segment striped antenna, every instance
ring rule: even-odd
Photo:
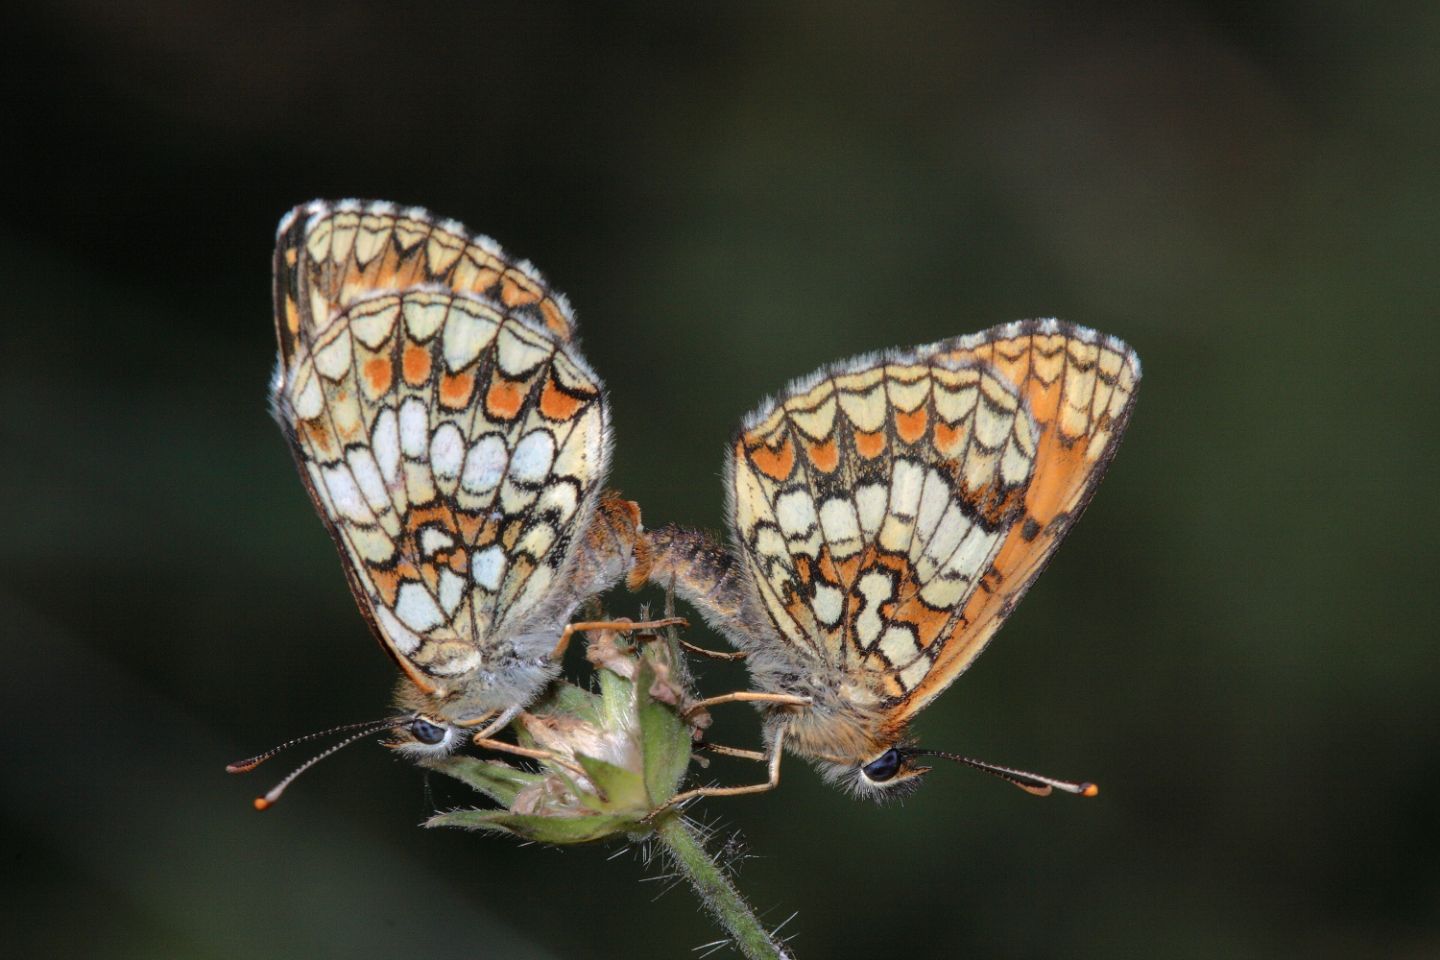
[[[275,803],[290,783],[311,767],[347,746],[367,737],[411,722],[414,718],[410,716],[343,725],[291,739],[257,756],[226,765],[226,772],[234,774],[247,773],[291,746],[350,731],[358,731],[326,749],[299,766],[264,795],[253,800],[256,810],[264,810]]]
[[[910,756],[931,756],[949,760],[993,775],[1035,796],[1046,796],[1055,790],[1086,797],[1098,796],[1099,788],[1094,783],[1067,781],[989,763],[975,759],[941,751],[910,749],[903,751]]]

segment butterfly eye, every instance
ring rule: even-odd
[[[447,735],[446,729],[433,723],[424,718],[416,716],[409,724],[409,733],[419,742],[426,745],[435,745],[444,741]]]
[[[893,778],[903,765],[904,757],[898,749],[892,747],[862,768],[863,774],[870,780],[874,782],[886,782]]]

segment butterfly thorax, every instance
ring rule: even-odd
[[[851,766],[863,764],[903,738],[903,729],[895,729],[883,698],[864,678],[826,677],[828,670],[783,668],[779,663],[767,663],[761,658],[752,658],[751,665],[758,688],[809,698],[811,705],[803,708],[780,706],[765,707],[767,725],[772,731],[779,726],[785,727],[785,746],[793,753],[815,761],[829,761]]]

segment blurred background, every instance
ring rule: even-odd
[[[1169,1],[1137,10],[1005,3],[904,5],[436,3],[57,2],[5,14],[0,209],[0,499],[0,691],[11,725],[0,766],[5,882],[0,935],[21,956],[252,958],[684,956],[719,935],[690,898],[622,848],[529,849],[502,838],[418,829],[431,810],[465,800],[374,746],[356,746],[315,770],[270,814],[249,806],[289,765],[233,779],[221,767],[293,735],[385,714],[395,671],[366,631],[265,404],[274,351],[269,273],[275,221],[311,197],[380,197],[454,216],[534,261],[578,306],[586,355],[609,384],[619,442],[613,483],[643,504],[647,521],[722,526],[722,449],[739,417],[791,377],[860,351],[930,341],[1022,317],[1056,315],[1124,337],[1143,357],[1145,378],[1129,433],[1092,507],[988,653],[918,723],[926,744],[1102,785],[1098,801],[1037,800],[963,769],[942,769],[904,806],[872,807],[839,795],[797,761],[773,795],[706,802],[696,814],[745,842],[740,886],[806,957],[1440,956],[1440,698],[1437,694],[1437,238],[1440,234],[1440,6]],[[729,743],[757,736],[756,718],[739,708],[721,719]],[[732,689],[744,674],[701,667],[707,690]],[[714,775],[740,783],[755,771],[717,765]],[[609,607],[634,614],[641,599],[619,593]]]

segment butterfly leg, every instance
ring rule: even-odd
[[[602,621],[587,621],[568,624],[563,630],[559,640],[550,655],[549,659],[560,659],[564,655],[575,632],[606,629],[629,633],[645,630],[655,630],[673,626],[688,628],[688,621],[679,617],[669,617],[660,620],[637,622],[626,620]]]
[[[468,727],[484,725],[473,737],[476,741],[488,739],[508,725],[519,713],[523,709],[517,706],[513,706],[500,711],[493,711],[473,720],[456,721],[457,726]]]
[[[682,719],[688,720],[694,715],[715,706],[733,702],[757,702],[788,706],[809,706],[812,702],[810,698],[797,695],[780,694],[757,691],[737,691],[730,693],[697,701],[686,707],[682,714]]]
[[[646,820],[650,820],[667,810],[692,799],[703,797],[734,796],[767,792],[776,788],[780,781],[780,767],[783,754],[783,747],[785,728],[781,726],[771,746],[768,755],[750,751],[735,751],[735,755],[746,755],[750,759],[763,759],[768,761],[768,779],[762,783],[732,787],[701,787],[681,792],[646,816]],[[728,751],[735,748],[722,748]]]
[[[765,752],[732,747],[707,742],[696,745],[698,750],[703,748],[706,752],[718,755],[761,762],[769,761],[769,755]]]
[[[744,651],[727,652],[711,650],[688,642],[684,640],[679,640],[680,646],[688,651],[711,659],[725,661],[737,661],[745,659],[747,655]]]
[[[561,767],[581,778],[586,778],[585,770],[551,751],[523,747],[503,741],[489,738],[482,738],[477,735],[472,742],[480,748],[551,763]]]

